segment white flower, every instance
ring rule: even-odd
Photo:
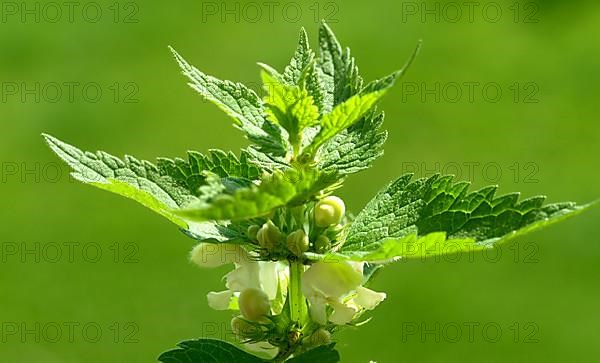
[[[287,266],[278,262],[269,262],[257,261],[242,246],[223,243],[217,244],[201,243],[192,250],[191,261],[202,267],[217,267],[227,264],[234,264],[236,268],[225,276],[227,290],[207,293],[208,305],[215,310],[227,310],[237,306],[237,299],[242,292],[248,289],[253,289],[263,291],[270,301],[276,299],[279,289],[285,294],[288,276]]]
[[[308,298],[314,294],[319,294],[338,299],[342,297],[358,287],[362,282],[362,275],[354,266],[347,262],[316,262],[304,273],[302,281],[303,283],[303,291]]]
[[[233,292],[229,290],[218,292],[209,292],[207,296],[208,304],[212,309],[217,310],[228,310],[230,307],[230,303],[233,296]]]
[[[241,292],[248,288],[260,289],[260,266],[258,262],[249,260],[249,261],[237,264],[234,270],[225,275],[226,283],[226,287],[233,292]]]
[[[331,301],[330,303],[334,309],[332,313],[329,318],[329,321],[337,325],[344,325],[352,321],[354,317],[359,311],[359,307],[351,302],[345,303],[345,304],[338,301]]]
[[[222,243],[200,243],[194,247],[190,254],[191,261],[201,267],[209,268],[213,268],[232,263],[240,263],[248,258],[248,254],[241,246],[232,244]]]
[[[372,310],[381,302],[386,298],[386,294],[377,292],[361,286],[359,286],[356,291],[357,293],[356,297],[354,298],[354,302],[358,305],[368,310]]]
[[[240,311],[245,318],[249,320],[256,321],[268,315],[270,311],[270,305],[268,296],[264,291],[253,288],[247,288],[238,296],[238,303]]]
[[[343,325],[351,322],[361,311],[374,309],[379,303],[385,299],[386,294],[376,292],[361,286],[363,279],[363,263],[341,261],[339,262],[318,262],[314,264],[303,274],[302,283],[302,291],[309,301],[311,316],[315,322],[324,325],[329,321],[338,325]],[[333,312],[327,318],[327,304],[333,308]]]

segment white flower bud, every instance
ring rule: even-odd
[[[267,221],[260,229],[257,234],[257,238],[260,245],[264,248],[270,251],[276,250],[280,245],[281,241],[283,237],[278,227],[274,225],[272,221]]]
[[[318,253],[324,253],[328,251],[331,247],[331,242],[329,238],[328,237],[324,235],[320,235],[316,240],[314,243],[315,247],[315,251]]]
[[[268,297],[262,290],[252,288],[248,288],[241,293],[238,299],[239,308],[242,315],[249,320],[255,321],[269,314],[270,310],[270,305]]]
[[[313,347],[330,344],[332,341],[331,333],[329,331],[322,328],[320,328],[313,332],[313,333],[309,338],[308,342],[310,346],[315,346]]]
[[[317,203],[315,207],[314,216],[316,225],[320,227],[327,227],[334,224],[338,224],[342,219],[345,213],[345,205],[342,199],[338,197],[334,196],[329,196],[324,198]]]
[[[190,257],[191,261],[201,267],[209,268],[213,268],[232,263],[240,263],[249,259],[248,254],[243,248],[237,245],[222,243],[201,243],[196,245],[191,252]]]
[[[234,317],[231,321],[231,327],[234,334],[240,339],[245,339],[253,335],[257,334],[260,330],[254,325],[240,317]]]
[[[300,229],[288,235],[287,240],[287,246],[290,251],[295,255],[299,257],[308,250],[309,244],[309,239],[304,230]]]

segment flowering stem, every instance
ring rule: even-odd
[[[304,320],[306,312],[306,305],[304,297],[302,293],[301,284],[301,277],[303,270],[303,264],[298,261],[289,260],[289,266],[290,270],[289,279],[289,290],[288,295],[290,311],[290,319],[294,322],[299,323]]]

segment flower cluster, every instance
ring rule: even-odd
[[[300,207],[299,218],[305,223],[292,223],[288,221],[279,225],[274,222],[277,218],[267,220],[261,225],[252,225],[248,228],[247,237],[252,243],[245,245],[200,242],[192,251],[191,260],[199,266],[211,268],[233,263],[235,269],[224,276],[227,290],[208,293],[208,304],[212,309],[240,311],[231,321],[232,331],[252,349],[267,352],[273,357],[283,348],[292,344],[303,350],[331,342],[331,333],[342,326],[354,324],[366,310],[372,310],[385,298],[386,294],[373,291],[362,286],[364,282],[363,262],[341,261],[314,261],[306,256],[306,252],[325,253],[334,251],[343,244],[343,232],[347,221],[344,202],[336,196],[327,196],[311,206]],[[306,314],[297,321],[293,321],[285,308],[293,303],[306,308]],[[291,302],[290,285],[295,282],[289,279],[298,279],[301,301]],[[298,329],[295,337],[284,342],[280,341],[282,324],[285,331],[294,331],[290,324]],[[299,266],[300,276],[291,276],[292,263]]]

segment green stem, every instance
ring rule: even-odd
[[[304,320],[306,313],[306,304],[305,299],[302,293],[301,284],[301,277],[303,270],[303,266],[302,262],[289,260],[289,266],[290,270],[289,281],[288,295],[290,311],[290,319],[299,325]]]
[[[300,133],[297,134],[293,133],[290,136],[289,140],[291,145],[292,145],[293,151],[293,159],[295,159],[300,155],[302,140],[302,134]]]

